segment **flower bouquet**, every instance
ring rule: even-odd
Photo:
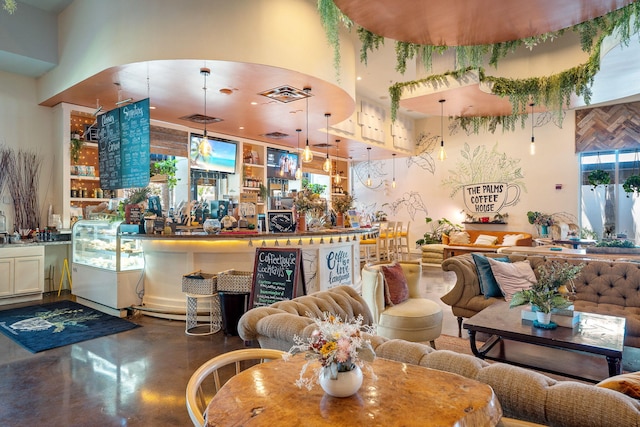
[[[342,372],[348,372],[363,366],[365,361],[372,362],[375,358],[375,354],[369,340],[363,338],[362,332],[373,333],[373,327],[364,325],[362,314],[350,321],[344,321],[338,316],[325,312],[322,319],[314,318],[317,327],[309,338],[305,339],[296,335],[294,339],[294,344],[285,356],[285,360],[297,353],[304,352],[307,361],[302,367],[299,378],[295,383],[299,388],[305,387],[309,390],[320,381],[321,375],[334,380],[338,379],[338,374]],[[308,368],[313,361],[320,361],[320,366],[315,369],[315,376],[311,379],[304,376]]]

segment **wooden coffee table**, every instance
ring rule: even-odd
[[[553,330],[540,329],[533,326],[532,322],[521,320],[521,308],[510,309],[507,302],[500,302],[492,305],[464,322],[464,328],[469,331],[471,349],[475,356],[548,372],[572,378],[594,382],[600,381],[608,376],[622,374],[622,359],[626,318],[582,312],[579,323],[573,328],[559,327]],[[478,332],[487,334],[491,336],[481,348],[477,349],[476,336]]]

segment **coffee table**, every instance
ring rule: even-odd
[[[474,355],[480,358],[494,360],[591,382],[598,382],[605,378],[605,371],[610,376],[621,374],[625,326],[626,318],[582,312],[579,323],[573,328],[559,327],[553,330],[542,329],[534,327],[532,322],[521,320],[521,308],[510,308],[507,302],[498,302],[486,308],[466,321],[463,327],[469,331],[471,349]],[[478,350],[476,341],[476,333],[485,333],[491,336]]]

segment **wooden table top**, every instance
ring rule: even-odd
[[[358,393],[348,398],[337,398],[326,395],[318,384],[312,390],[300,389],[294,384],[305,361],[301,354],[288,361],[277,360],[254,366],[231,378],[212,399],[207,409],[208,426],[252,425],[259,426],[382,425],[425,426],[496,426],[502,415],[502,409],[493,391],[488,385],[454,374],[379,358],[370,364],[375,376],[365,366],[363,370],[364,382]],[[306,375],[312,375],[314,370],[310,366]]]

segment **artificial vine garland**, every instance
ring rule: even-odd
[[[431,85],[435,88],[445,83],[449,76],[458,79],[472,69],[479,69],[480,81],[490,83],[494,94],[503,97],[508,97],[512,106],[512,115],[496,119],[490,117],[473,119],[473,126],[477,133],[481,123],[486,123],[495,130],[496,125],[501,124],[512,130],[519,117],[523,127],[526,121],[526,106],[532,102],[556,111],[557,122],[561,125],[563,117],[562,109],[569,105],[571,93],[584,97],[585,103],[589,105],[593,80],[600,67],[600,49],[603,39],[617,30],[622,44],[627,45],[632,35],[640,31],[640,2],[635,2],[610,13],[565,29],[527,38],[493,44],[453,47],[459,69],[413,81],[397,83],[389,88],[391,103],[391,119],[395,121],[402,92],[406,89],[413,90],[420,86]],[[579,34],[582,51],[591,53],[587,62],[551,76],[514,79],[487,76],[480,66],[489,54],[489,65],[496,67],[499,60],[523,45],[531,49],[537,45],[561,36],[567,29]],[[334,66],[339,70],[339,30],[341,21],[348,29],[353,25],[352,21],[337,8],[332,0],[318,0],[318,9],[330,44],[334,49]],[[396,41],[396,70],[404,74],[407,61],[419,54],[425,69],[430,70],[434,53],[443,54],[450,47],[425,45]],[[366,64],[370,52],[384,44],[384,38],[359,26],[357,30],[362,44],[359,60]]]

